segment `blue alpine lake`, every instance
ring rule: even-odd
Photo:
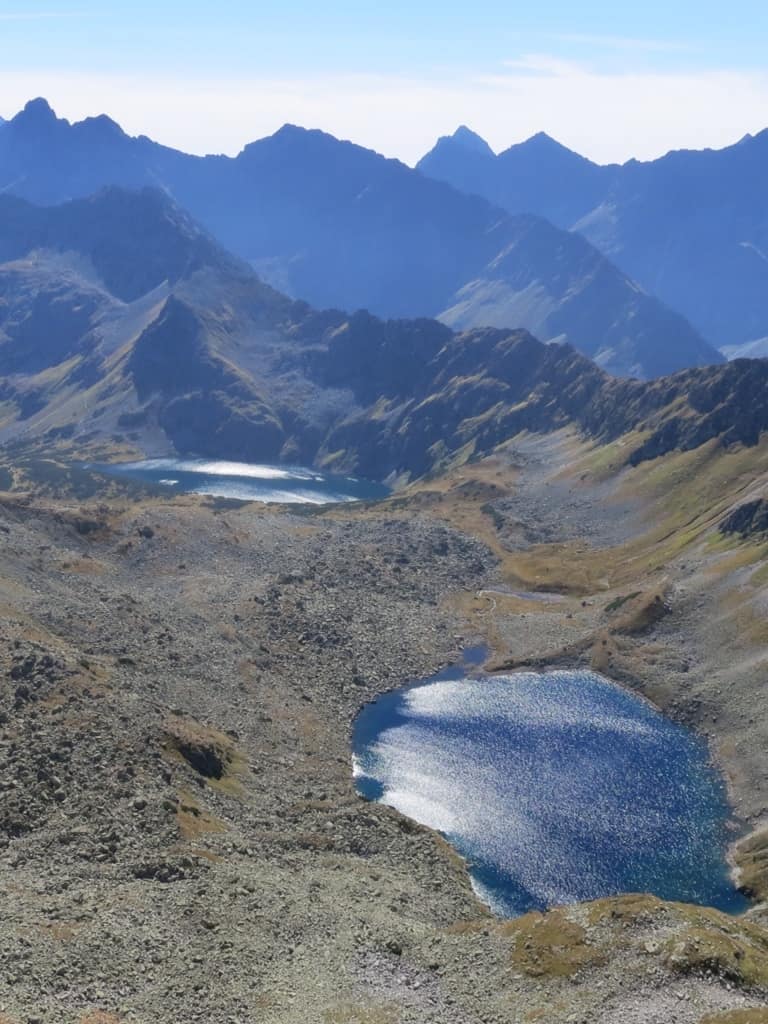
[[[329,475],[313,469],[297,466],[241,463],[218,460],[163,458],[112,464],[92,464],[91,468],[110,475],[163,486],[181,493],[193,493],[245,500],[280,503],[323,504],[361,500],[375,500],[386,496],[390,492],[385,485],[352,477]]]
[[[650,892],[667,899],[698,903],[731,912],[743,911],[748,903],[732,882],[726,857],[732,826],[725,784],[710,760],[706,744],[687,729],[665,718],[649,703],[590,671],[517,672],[506,675],[471,675],[472,656],[462,665],[385,695],[363,708],[354,725],[353,746],[356,783],[361,796],[388,804],[408,816],[443,833],[467,861],[476,893],[499,916],[515,916],[534,909],[628,892]]]

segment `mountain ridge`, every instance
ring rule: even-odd
[[[619,272],[593,248],[586,260],[584,242],[547,224],[511,217],[482,199],[469,197],[401,164],[322,132],[286,125],[271,137],[247,145],[237,157],[190,157],[141,137],[131,138],[99,118],[72,125],[56,117],[44,101],[33,101],[0,137],[0,188],[44,205],[94,193],[104,186],[158,187],[170,194],[225,246],[253,265],[270,284],[317,307],[366,308],[383,317],[446,317],[469,327],[490,323],[528,328],[544,340],[570,340],[613,372],[651,377],[681,367],[722,361],[720,354],[686,322]],[[43,131],[33,128],[42,119]]]
[[[630,160],[620,165],[598,165],[556,143],[554,148],[537,146],[535,137],[492,156],[475,154],[470,171],[464,151],[441,143],[416,164],[424,173],[490,200],[513,213],[534,212],[549,219],[562,228],[581,233],[630,277],[684,315],[706,336],[734,350],[768,336],[768,203],[761,185],[768,157],[768,133],[768,128],[721,149],[673,150],[652,161]]]
[[[127,441],[148,454],[175,452],[256,461],[299,461],[379,479],[420,476],[458,458],[486,454],[520,432],[572,428],[605,443],[635,430],[642,434],[625,453],[629,463],[719,438],[723,444],[753,444],[768,424],[759,396],[768,376],[768,363],[740,362],[685,372],[648,383],[610,377],[570,345],[545,345],[523,330],[483,328],[456,333],[434,319],[382,320],[367,312],[318,311],[277,293],[205,234],[161,192],[113,189],[57,207],[35,207],[15,197],[0,197],[0,207],[16,213],[0,219],[0,370],[5,371],[0,439],[65,439],[82,446],[98,439]],[[141,274],[122,272],[138,260]]]

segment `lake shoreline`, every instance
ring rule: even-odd
[[[400,755],[395,752],[400,749],[400,741],[394,739],[407,723],[407,733],[418,727],[419,718],[411,720],[406,708],[415,700],[418,707],[433,693],[452,690],[458,684],[464,692],[457,690],[449,721],[460,721],[462,715],[468,715],[467,724],[478,713],[479,701],[486,701],[491,689],[497,690],[502,703],[497,710],[499,714],[506,715],[505,702],[510,701],[510,708],[515,707],[521,693],[533,684],[537,702],[536,717],[556,699],[553,694],[562,692],[557,705],[551,705],[560,715],[571,701],[574,713],[578,707],[578,731],[595,728],[587,708],[582,706],[582,700],[607,701],[606,707],[616,702],[616,712],[621,707],[620,715],[637,715],[637,723],[644,722],[643,729],[653,728],[666,737],[664,743],[671,743],[668,756],[690,757],[697,766],[694,770],[697,780],[690,792],[698,792],[701,785],[712,789],[712,809],[698,813],[714,815],[711,825],[713,839],[705,841],[715,843],[706,855],[703,849],[684,856],[689,857],[690,870],[699,870],[700,863],[708,863],[713,874],[709,882],[703,875],[696,884],[706,886],[714,884],[717,877],[717,891],[722,895],[703,895],[696,901],[706,906],[715,900],[723,900],[730,913],[736,914],[744,912],[749,905],[735,886],[728,895],[722,887],[726,878],[731,878],[730,866],[727,860],[727,851],[730,844],[725,842],[727,824],[731,821],[732,809],[728,803],[725,781],[712,763],[707,744],[687,728],[671,721],[646,698],[604,676],[598,675],[582,668],[570,671],[561,668],[554,671],[522,671],[490,674],[480,671],[477,662],[470,664],[466,659],[426,679],[411,681],[387,694],[381,695],[361,709],[353,725],[353,764],[357,790],[367,800],[376,799],[396,808],[401,813],[437,830],[456,845],[458,837],[457,851],[469,865],[475,864],[475,870],[468,866],[474,889],[480,898],[502,917],[509,916],[510,911],[500,909],[508,903],[498,901],[505,889],[498,890],[494,901],[494,892],[477,875],[478,843],[482,835],[481,846],[487,845],[489,835],[499,833],[499,840],[506,830],[506,813],[499,808],[493,821],[485,817],[483,825],[478,824],[480,830],[475,841],[461,835],[450,838],[456,829],[437,823],[433,816],[435,812],[426,803],[419,812],[424,797],[417,795],[426,783],[421,781],[413,788],[417,778],[408,766],[417,749],[423,765],[419,770],[429,773],[424,778],[433,779],[424,793],[433,789],[437,779],[449,772],[447,764],[443,770],[429,767],[431,757],[435,765],[440,764],[440,756],[450,756],[449,752],[455,744],[453,723],[445,738],[446,749],[444,753],[437,748],[433,751],[431,735],[440,736],[440,727],[436,724],[438,719],[429,719],[428,732],[412,751],[405,747]],[[502,755],[499,744],[502,734],[493,742],[493,758],[499,762],[499,770],[508,781],[501,786],[511,791],[512,797],[502,796],[501,790],[496,790],[492,799],[490,793],[483,796],[481,791],[463,794],[462,788],[454,789],[450,803],[441,814],[457,815],[463,821],[470,806],[476,802],[483,806],[493,806],[492,801],[511,798],[509,812],[511,816],[510,821],[515,819],[518,807],[525,805],[532,792],[536,792],[537,778],[542,772],[546,777],[548,770],[547,764],[539,760],[536,774],[531,776],[529,787],[519,794],[519,769],[512,768],[512,762],[518,758],[523,747],[517,749],[520,743],[524,743],[525,730],[518,732],[519,722],[513,718],[509,722],[518,738],[513,741],[513,746],[505,749],[506,753]],[[646,880],[640,884],[624,884],[608,883],[607,878],[605,882],[597,883],[592,892],[579,895],[562,893],[555,899],[546,900],[544,905],[523,906],[513,911],[513,916],[531,909],[597,899],[611,895],[641,891],[653,891],[654,885]],[[645,797],[641,797],[639,790],[630,797],[629,790],[625,799],[619,799],[616,808],[617,815],[625,814],[625,808],[631,804],[634,823],[632,843],[627,852],[640,842],[639,824],[642,819],[641,809],[643,800],[650,799],[652,791],[654,803],[659,800],[659,789],[665,776],[662,771]],[[559,783],[555,782],[547,789],[547,816],[551,815],[561,800],[560,788],[568,789],[571,784],[571,776],[569,771]],[[668,814],[670,806],[678,806],[677,812],[685,817],[678,822],[670,821],[672,835],[678,832],[690,812],[686,800],[676,804],[672,789],[660,804]],[[558,872],[559,884],[564,884],[565,874],[572,879],[570,884],[579,887],[582,883],[580,876],[582,869],[575,862],[567,870]],[[524,856],[521,851],[504,870],[514,874],[530,861],[530,856]],[[391,735],[397,744],[392,753],[382,761],[381,742]],[[462,778],[469,769],[469,777],[474,777],[469,760],[463,767],[458,763],[450,769],[450,774]],[[675,895],[666,890],[667,882],[660,875],[655,885],[661,885],[667,899],[691,900],[691,896]],[[623,785],[630,786],[625,767],[613,780],[612,786]],[[603,871],[609,862],[598,859],[589,870]],[[651,770],[648,757],[651,748],[645,748],[643,774]],[[572,809],[563,805],[561,813],[566,815],[558,827],[559,833]],[[596,703],[594,723],[601,722],[604,711],[599,711]],[[516,714],[523,713],[522,723],[530,712],[524,703]],[[562,741],[569,742],[570,727],[563,733],[558,733]],[[385,790],[379,790],[379,782],[391,777]],[[677,768],[674,776],[682,786],[681,769]],[[394,786],[398,796],[386,796],[390,786]],[[518,683],[516,688],[508,690],[501,684]],[[583,826],[585,811],[579,813],[579,826]],[[477,777],[478,785],[481,778],[487,779],[487,766],[482,776]],[[510,764],[502,769],[505,757],[511,759]],[[506,857],[509,840],[497,849],[505,849]],[[401,772],[405,772],[401,782],[394,782]],[[483,745],[479,733],[473,742]],[[623,871],[618,861],[612,870]],[[613,843],[605,851],[604,856],[613,851]],[[693,823],[692,819],[685,827],[685,835]],[[625,744],[634,733],[631,729],[627,734]],[[486,891],[490,899],[483,899],[481,891]],[[483,651],[483,660],[487,660],[488,648]],[[481,857],[480,863],[486,863],[487,853]],[[533,827],[535,818],[531,818],[527,827]],[[701,826],[701,819],[697,818],[696,830]],[[621,716],[616,721],[617,728],[623,720]],[[521,827],[523,821],[518,819],[517,830]],[[578,761],[578,747],[573,750]],[[371,730],[383,730],[377,739],[377,732]],[[622,748],[622,758],[626,756],[626,750]],[[690,752],[685,755],[681,754],[685,748]],[[633,781],[641,777],[632,774]],[[395,707],[401,707],[402,711],[395,712]],[[436,797],[430,796],[428,801],[433,801]],[[397,762],[404,759],[402,767]],[[566,711],[566,723],[570,712]],[[648,708],[645,713],[640,708]],[[719,867],[715,867],[719,857]],[[605,735],[608,741],[610,732]],[[373,779],[379,780],[373,785]],[[654,821],[654,828],[659,826]],[[609,725],[611,731],[615,726]],[[716,842],[715,835],[720,837]]]

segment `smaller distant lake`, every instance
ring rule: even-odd
[[[651,892],[663,898],[702,904],[737,913],[749,905],[733,884],[726,858],[731,814],[724,782],[710,762],[707,746],[695,734],[665,718],[650,704],[593,673],[584,670],[471,676],[476,651],[463,664],[384,696],[362,709],[353,730],[355,782],[361,795],[387,804],[442,833],[466,859],[477,894],[500,916],[515,916],[535,909],[629,892]]]
[[[278,503],[326,504],[330,503],[381,499],[390,492],[385,485],[352,477],[325,474],[313,469],[298,466],[255,464],[214,460],[164,458],[113,464],[93,464],[90,468],[111,475],[164,486],[179,493],[195,493],[244,500]]]

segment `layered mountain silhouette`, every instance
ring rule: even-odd
[[[578,231],[634,280],[685,315],[701,333],[732,353],[744,351],[741,346],[768,338],[768,195],[764,186],[768,164],[768,130],[721,150],[677,151],[649,163],[632,160],[623,165],[600,166],[576,154],[545,135],[538,135],[497,155],[480,145],[477,137],[462,127],[451,137],[444,137],[417,165],[422,172],[472,194],[482,196],[513,213],[528,212],[548,218],[558,226]]]
[[[600,166],[573,152],[543,132],[496,155],[483,139],[465,126],[460,126],[453,135],[440,138],[433,149],[418,162],[417,168],[432,178],[446,182],[465,192],[485,197],[495,204],[517,213],[532,213],[547,218],[559,226],[570,228],[600,203],[618,167]]]
[[[544,345],[524,330],[476,329],[457,333],[436,320],[382,320],[366,312],[316,311],[265,286],[247,264],[228,253],[160,191],[111,188],[90,198],[43,209],[13,196],[0,196],[0,442],[41,438],[49,445],[64,440],[83,450],[91,441],[121,440],[148,454],[182,453],[256,461],[296,460],[377,478],[418,476],[456,459],[486,454],[518,433],[572,427],[595,439],[610,440],[634,430],[625,457],[635,462],[718,438],[722,444],[755,444],[768,423],[765,395],[768,362],[747,360],[687,371],[649,383],[610,377],[570,345]]]
[[[721,361],[722,357],[687,321],[634,283],[580,236],[560,230],[539,216],[512,216],[483,199],[466,194],[375,153],[323,133],[286,126],[271,137],[247,146],[237,158],[188,156],[142,137],[130,138],[107,116],[72,124],[58,118],[44,100],[34,100],[0,133],[0,190],[46,205],[89,195],[104,186],[157,187],[166,192],[229,249],[248,262],[277,289],[319,307],[364,308],[384,317],[433,316],[456,328],[483,326],[526,328],[545,341],[568,341],[611,372],[649,378],[681,368]],[[486,159],[493,158],[467,131],[463,147]]]

